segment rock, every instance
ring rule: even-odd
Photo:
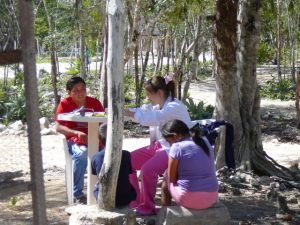
[[[0,124],[0,132],[4,131],[6,127],[4,124]]]
[[[40,134],[41,132],[41,135],[49,135],[56,134],[56,133],[53,129],[47,128],[43,128],[45,129],[41,130]]]
[[[90,205],[92,206],[84,205],[77,205],[75,206],[67,207],[66,212],[70,215],[69,220],[69,225],[105,225],[117,225],[121,224],[128,225],[135,225],[136,223],[136,218],[134,212],[129,208],[116,209],[113,211],[107,211],[100,209],[99,209],[97,205]]]
[[[24,126],[21,120],[19,120],[14,122],[8,126],[9,128],[14,130],[15,131],[19,131],[23,129],[24,127]]]
[[[218,202],[211,207],[206,209],[200,210],[194,210],[185,208],[181,206],[171,206],[162,208],[157,216],[156,225],[208,225],[206,224],[213,225],[232,225],[231,220],[229,212],[226,206],[222,202]]]
[[[298,200],[296,195],[289,195],[291,196],[287,196],[286,201],[290,204],[298,204]]]
[[[272,181],[272,179],[270,177],[266,176],[262,176],[258,178],[258,182],[259,181],[261,185],[270,186],[270,184]]]
[[[287,202],[285,197],[280,195],[277,197],[277,207],[280,212],[282,212],[286,213],[290,211],[287,205]]]
[[[42,130],[45,128],[49,128],[49,125],[50,123],[48,119],[49,118],[43,117],[39,119],[40,127],[41,131]]]

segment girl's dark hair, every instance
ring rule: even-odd
[[[203,138],[204,134],[199,125],[200,124],[195,125],[193,128],[189,129],[187,125],[183,122],[180,120],[172,120],[165,123],[162,127],[161,132],[163,137],[166,137],[176,135],[183,135],[181,136],[186,137],[190,136],[190,132],[193,140],[197,145],[201,147],[208,157],[210,155],[208,146],[207,145]]]
[[[81,83],[83,83],[86,87],[86,84],[84,80],[80,77],[79,76],[75,76],[71,78],[67,81],[66,85],[66,89],[67,91],[71,91],[76,84]]]
[[[166,81],[164,77],[158,76],[154,76],[146,82],[145,87],[145,89],[149,91],[149,92],[153,92],[155,93],[159,90],[163,90],[166,98],[170,96],[171,96],[173,102],[175,95],[175,85],[174,81],[169,81],[166,85]]]

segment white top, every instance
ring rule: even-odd
[[[171,97],[168,97],[163,105],[162,109],[159,109],[159,105],[152,106],[151,104],[144,105],[138,108],[130,110],[135,112],[134,117],[134,121],[142,125],[146,126],[150,126],[150,141],[152,142],[156,140],[159,141],[163,148],[168,151],[170,147],[169,143],[163,138],[160,129],[165,123],[171,120],[176,119],[183,121],[190,129],[192,127],[192,123],[186,106],[180,100],[174,99],[174,101],[171,101]]]

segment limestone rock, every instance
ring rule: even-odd
[[[160,211],[157,217],[156,225],[181,225],[185,224],[190,225],[232,225],[231,220],[229,212],[226,206],[223,203],[219,202],[215,204],[210,208],[201,210],[194,210],[185,208],[181,206],[175,206],[163,207]]]

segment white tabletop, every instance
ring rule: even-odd
[[[87,112],[85,116],[76,115],[73,113],[63,113],[58,115],[58,120],[82,122],[95,122],[99,123],[108,121],[107,120],[107,117],[103,116],[93,116],[93,113]]]

